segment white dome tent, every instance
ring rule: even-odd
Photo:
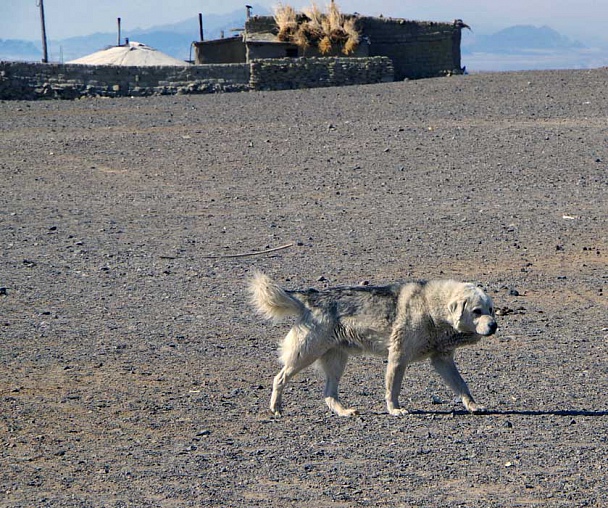
[[[132,41],[124,45],[111,47],[68,62],[70,64],[121,66],[185,66],[190,65],[186,62],[172,57],[142,43]]]

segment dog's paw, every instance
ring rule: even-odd
[[[403,408],[391,408],[393,409],[389,409],[389,413],[393,416],[398,416],[396,417],[403,416],[409,414],[409,412],[407,409]]]
[[[280,409],[276,409],[270,408],[271,415],[277,418],[279,418],[283,416],[282,412]]]
[[[347,408],[349,409],[345,409],[338,414],[341,416],[348,417],[358,415],[359,413],[357,409],[351,408]]]
[[[472,401],[467,400],[463,400],[463,403],[465,407],[470,413],[475,414],[480,414],[486,412],[486,408],[483,406],[476,403]]]

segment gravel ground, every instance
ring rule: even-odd
[[[0,263],[0,505],[10,507],[323,506],[603,506],[608,496],[607,256],[608,68],[599,70],[486,74],[346,88],[199,96],[0,103],[0,228],[2,243]],[[322,380],[313,368],[299,375],[286,391],[283,418],[273,418],[267,410],[273,377],[278,370],[276,345],[290,324],[268,325],[252,313],[243,288],[251,270],[260,268],[290,289],[447,276],[483,284],[501,310],[499,334],[457,354],[457,361],[477,400],[489,409],[485,415],[468,415],[425,362],[408,368],[401,398],[412,414],[399,418],[388,416],[383,403],[383,359],[353,358],[342,383],[342,398],[362,414],[344,419],[329,413],[322,398]]]

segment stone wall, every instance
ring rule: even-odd
[[[254,60],[251,64],[251,85],[254,90],[275,90],[365,84],[369,84],[393,81],[394,75],[392,61],[386,57],[360,58],[343,58],[329,57],[327,58],[294,58]]]
[[[226,64],[176,67],[168,66],[147,66],[137,67],[31,63],[15,62],[0,62],[0,99],[23,99],[27,100],[43,98],[58,99],[73,99],[85,96],[139,96],[187,93],[202,93],[225,92],[249,90],[250,68],[249,64]]]
[[[314,58],[257,60],[247,64],[231,64],[199,65],[179,67],[132,67],[10,62],[0,62],[0,100],[73,99],[86,96],[103,96],[107,97],[205,93],[256,90],[273,90],[380,83],[393,80],[393,67],[390,59],[381,57],[368,58]]]

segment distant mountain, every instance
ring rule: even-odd
[[[573,41],[548,26],[539,27],[528,25],[516,25],[499,31],[491,35],[482,35],[474,36],[463,42],[462,49],[463,54],[476,52],[489,53],[500,53],[509,54],[533,51],[553,51],[576,50],[585,49],[584,45],[577,41]]]
[[[141,42],[176,58],[186,60],[190,58],[190,48],[192,41],[199,41],[199,26],[198,15],[181,22],[142,29],[122,30],[121,37],[123,43],[126,37],[133,41]],[[117,44],[117,32],[106,32],[58,40],[52,40],[48,42],[49,60],[53,62],[68,61],[81,57]],[[225,38],[237,34],[232,29],[243,28],[246,18],[246,8],[242,8],[227,14],[218,15],[214,14],[203,15],[203,28],[205,40],[215,39],[220,37],[223,31]],[[20,40],[0,40],[0,60],[40,61],[42,53],[40,43]],[[267,15],[271,13],[264,7],[254,4],[252,9],[253,15]]]
[[[608,65],[608,48],[601,45],[594,47],[587,47],[579,42],[572,40],[547,26],[539,27],[524,25],[510,27],[490,35],[480,35],[464,30],[461,47],[463,63],[469,72],[562,69],[578,69],[603,67]]]
[[[206,15],[203,11],[203,22],[204,38],[207,40],[220,38],[222,30],[227,38],[230,36],[234,28],[243,28],[246,18],[246,10],[243,5],[243,8],[226,14],[212,14]],[[194,40],[199,40],[199,27],[198,16],[176,23],[156,26],[146,29],[135,29],[130,32],[135,36],[160,31],[177,33],[190,36]],[[266,8],[260,5],[252,4],[252,15],[268,15],[272,13]]]
[[[4,40],[0,39],[0,60],[25,60],[29,61],[42,59],[42,55],[40,47],[30,41],[7,39],[9,40]]]

